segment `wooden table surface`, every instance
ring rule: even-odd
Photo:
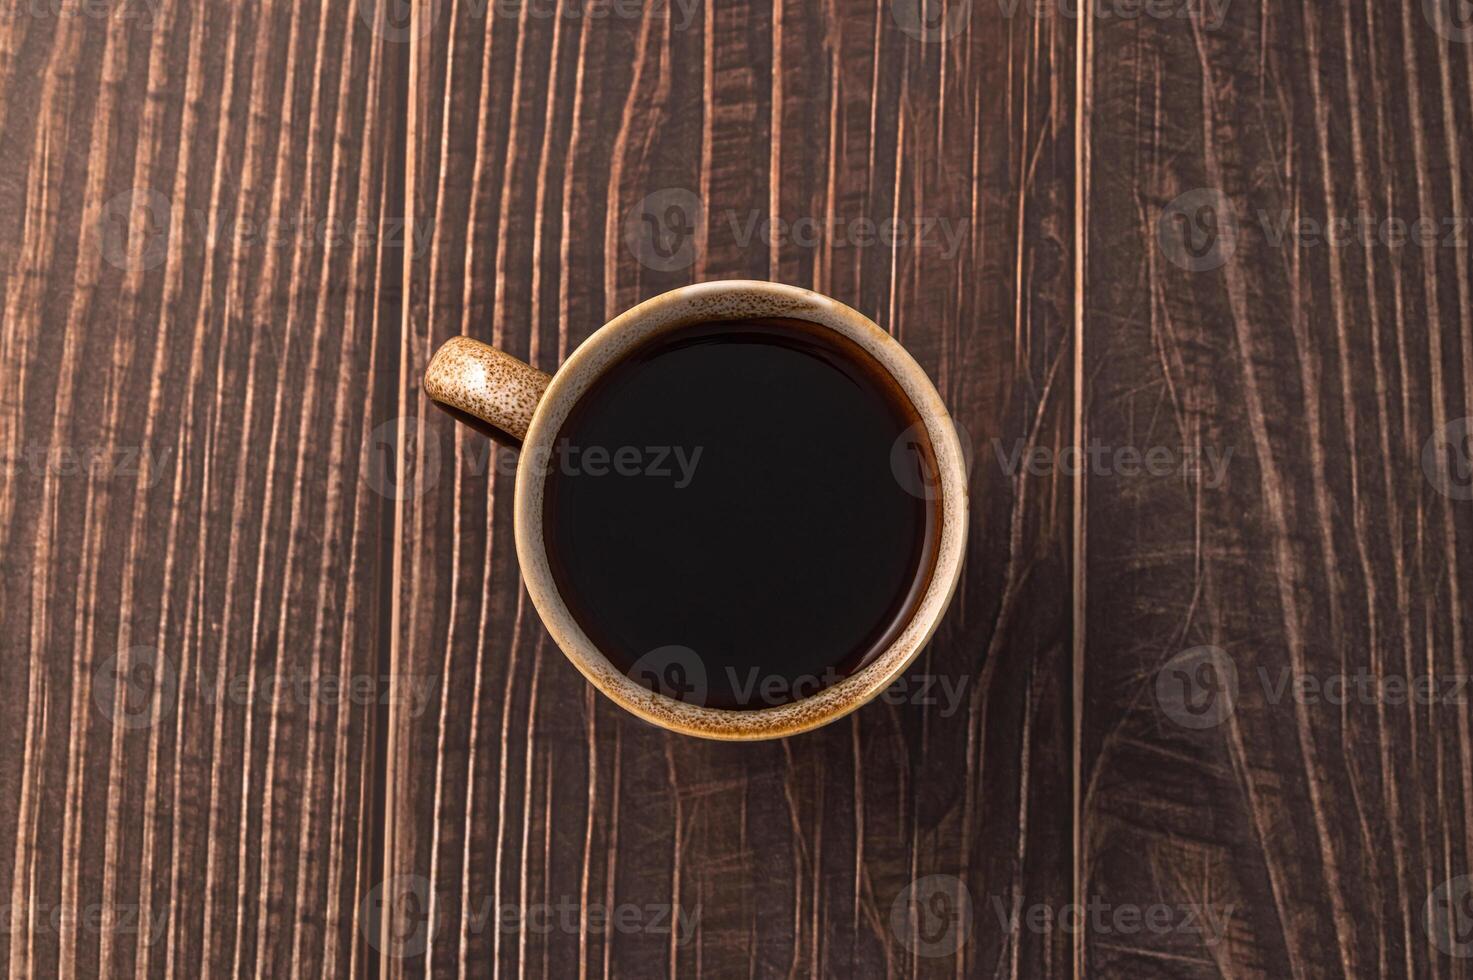
[[[1095,0],[1081,19],[1075,0],[318,0],[16,0],[0,16],[0,960],[14,977],[452,976],[1473,977],[1472,504],[1473,240],[1473,23],[1455,0]],[[467,332],[550,371],[608,317],[673,285],[733,276],[796,282],[856,306],[903,342],[933,377],[972,448],[969,560],[949,615],[900,688],[834,726],[783,741],[735,746],[670,735],[624,715],[592,690],[551,643],[520,585],[510,521],[515,453],[428,407],[418,380],[437,343]]]

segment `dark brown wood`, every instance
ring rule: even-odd
[[[404,46],[379,39],[353,3],[11,5],[0,20],[0,308],[3,312],[0,501],[0,676],[8,696],[0,718],[0,961],[13,977],[362,975],[369,966],[358,926],[361,901],[377,879],[375,704],[322,693],[325,678],[379,678],[380,595],[389,583],[390,501],[373,488],[395,449],[374,426],[397,363],[405,67]]]
[[[916,670],[961,686],[954,714],[911,703],[875,705],[828,729],[774,744],[714,745],[649,729],[594,695],[546,637],[516,578],[509,472],[486,472],[487,441],[435,412],[425,422],[443,468],[435,489],[404,507],[397,669],[445,677],[443,705],[390,731],[390,870],[435,897],[437,927],[417,932],[392,974],[517,971],[558,976],[988,973],[1015,960],[1022,973],[1067,968],[1072,949],[1064,938],[999,933],[985,896],[1023,894],[1054,905],[1072,900],[1074,634],[1069,599],[1073,486],[1065,479],[1012,481],[978,455],[970,563],[952,613]],[[774,278],[811,286],[856,306],[909,345],[970,433],[1053,446],[1069,440],[1074,422],[1074,33],[1065,21],[1008,21],[979,4],[970,30],[947,43],[922,43],[903,32],[888,7],[740,4],[668,6],[643,19],[557,17],[478,15],[458,4],[427,28],[415,62],[411,199],[435,242],[410,271],[405,403],[424,406],[417,381],[434,346],[465,331],[550,370],[605,319],[646,297],[697,278]],[[891,904],[915,877],[958,875],[977,900],[977,935],[958,957],[919,959],[891,929]],[[478,920],[489,909],[567,902],[583,910],[652,903],[679,908],[694,924],[686,942],[653,930],[605,934],[578,913],[567,931],[505,933]],[[699,227],[682,257],[642,264],[626,240],[626,220],[675,204]],[[770,216],[814,219],[839,230],[811,247],[805,233],[767,243],[752,226]],[[920,221],[927,235],[892,249],[864,241],[856,222]],[[959,251],[948,257],[941,222]]]
[[[0,23],[0,682],[0,958],[13,976],[678,976],[1467,977],[1473,958],[1473,914],[1466,910],[1473,836],[1473,719],[1467,703],[1471,506],[1464,473],[1437,469],[1437,434],[1458,438],[1473,409],[1473,304],[1467,163],[1473,48],[1442,0],[1193,4],[1188,18],[1107,0],[1081,21],[1073,3],[591,2],[454,0],[186,5],[166,0],[107,18],[30,7]],[[902,341],[936,381],[973,449],[969,562],[950,614],[900,690],[831,727],[780,742],[730,746],[674,736],[627,717],[591,690],[548,638],[520,585],[510,520],[515,452],[427,405],[418,378],[438,342],[468,332],[549,371],[608,317],[676,284],[735,276],[808,285],[857,307]],[[1389,219],[1433,221],[1434,242],[1398,242]],[[639,238],[647,216],[674,234],[668,255]],[[325,677],[366,685],[348,698],[323,691]],[[311,688],[272,698],[274,677]],[[1395,695],[1421,677],[1434,698]]]
[[[1210,950],[1157,942],[1091,943],[1090,964],[1107,974],[1312,976],[1467,976],[1471,948],[1454,957],[1431,941],[1426,913],[1443,883],[1468,875],[1473,833],[1473,746],[1469,740],[1467,579],[1473,539],[1468,500],[1440,492],[1424,467],[1423,450],[1434,434],[1473,411],[1473,321],[1470,317],[1466,166],[1470,47],[1443,39],[1424,14],[1437,4],[1291,4],[1258,10],[1232,5],[1221,28],[1103,24],[1095,36],[1085,371],[1090,380],[1085,433],[1109,445],[1163,443],[1233,454],[1218,489],[1182,480],[1090,479],[1086,499],[1086,705],[1080,750],[1087,763],[1085,880],[1090,891],[1137,903],[1156,895],[1237,905],[1229,940]],[[1222,726],[1196,732],[1165,724],[1140,689],[1163,661],[1202,643],[1217,646],[1236,664],[1241,698]],[[1219,195],[1237,235],[1192,272],[1171,263],[1155,218],[1190,193]],[[1327,684],[1336,675],[1434,679],[1432,704],[1350,690],[1346,705],[1331,691],[1276,695],[1284,670]],[[1386,219],[1434,221],[1432,245],[1398,245]]]

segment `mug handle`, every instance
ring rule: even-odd
[[[427,395],[436,402],[474,417],[520,440],[524,439],[539,400],[551,380],[551,376],[508,354],[468,336],[457,336],[445,342],[431,359],[424,376],[423,387]]]

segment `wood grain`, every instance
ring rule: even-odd
[[[1183,480],[1089,482],[1087,688],[1108,693],[1086,715],[1083,751],[1091,769],[1084,864],[1090,891],[1142,903],[1154,895],[1238,905],[1226,942],[1168,961],[1166,944],[1105,943],[1091,961],[1109,974],[1466,977],[1470,964],[1433,944],[1426,919],[1429,899],[1443,883],[1468,874],[1473,813],[1469,730],[1466,583],[1471,542],[1468,503],[1439,492],[1422,465],[1428,439],[1471,411],[1467,201],[1459,159],[1468,131],[1469,46],[1443,40],[1415,4],[1304,4],[1262,12],[1235,4],[1219,29],[1115,23],[1096,36],[1095,155],[1116,165],[1094,169],[1090,240],[1110,243],[1089,257],[1088,433],[1107,445],[1162,444],[1233,455],[1217,489]],[[1241,697],[1222,726],[1197,732],[1167,725],[1135,696],[1161,662],[1201,643],[1220,647],[1236,665]],[[1197,272],[1172,264],[1157,218],[1183,195],[1207,191],[1229,205],[1216,220],[1237,230]],[[1436,222],[1432,244],[1399,244],[1386,219]],[[1364,675],[1370,686],[1284,693],[1283,670],[1323,685]],[[1378,686],[1420,678],[1434,683],[1429,704]]]
[[[3,296],[0,523],[4,751],[0,753],[0,889],[5,907],[0,959],[15,977],[361,975],[366,961],[356,919],[377,859],[373,698],[333,697],[323,679],[378,679],[380,562],[390,502],[361,478],[386,451],[371,428],[376,406],[390,400],[399,312],[392,300],[403,248],[394,229],[402,179],[404,55],[374,34],[353,3],[188,5],[169,1],[151,5],[9,8],[0,24],[0,207]]]
[[[511,474],[487,466],[487,439],[427,408],[417,384],[428,355],[445,337],[468,332],[550,371],[594,328],[640,299],[697,278],[774,278],[814,287],[862,309],[911,348],[969,432],[1053,446],[1069,440],[1073,421],[1075,191],[1073,28],[1063,20],[1008,22],[979,4],[970,30],[944,44],[917,41],[885,5],[663,5],[642,18],[589,20],[567,2],[504,15],[451,4],[425,30],[414,57],[410,192],[415,217],[435,227],[432,248],[409,269],[404,401],[419,408],[443,469],[433,491],[404,504],[396,670],[442,676],[443,703],[392,726],[387,869],[413,894],[385,961],[389,974],[701,975],[854,975],[1068,969],[1065,938],[1000,933],[987,898],[1071,901],[1073,639],[1069,612],[1072,485],[1065,479],[1010,479],[980,457],[973,469],[976,533],[955,608],[913,675],[947,682],[961,696],[951,712],[921,703],[937,693],[874,706],[833,727],[775,744],[713,745],[652,730],[596,697],[546,637],[519,585],[511,534]],[[961,878],[977,903],[977,936],[955,956],[922,959],[891,927],[892,903],[913,879],[938,874]],[[629,217],[665,219],[672,205],[693,228],[669,261],[629,245]],[[641,918],[636,928],[603,929],[603,911],[626,904],[680,909],[692,930],[678,937]],[[515,928],[540,907],[574,907],[549,931]],[[887,221],[921,230],[893,248],[876,245],[874,227]],[[770,217],[820,224],[766,237],[753,226]]]
[[[1473,303],[1467,166],[1473,46],[1443,0],[1375,0],[1167,5],[982,2],[443,0],[188,5],[142,0],[104,10],[30,4],[0,18],[0,679],[0,958],[12,976],[549,976],[1468,977],[1473,959],[1473,719],[1467,705],[1470,539],[1465,419],[1473,415]],[[676,284],[725,277],[771,278],[816,288],[860,309],[905,343],[936,382],[973,449],[970,558],[952,611],[902,688],[832,727],[777,743],[727,746],[672,736],[625,716],[590,689],[549,640],[520,586],[510,523],[515,452],[431,408],[417,386],[436,345],[465,332],[550,371],[611,315]]]

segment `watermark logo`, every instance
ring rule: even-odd
[[[650,691],[684,703],[705,706],[712,702],[713,685],[720,699],[728,699],[740,708],[773,707],[802,701],[844,681],[847,675],[830,666],[813,673],[789,676],[753,666],[743,669],[730,664],[716,668],[709,666],[694,649],[681,645],[664,645],[638,658],[625,675]],[[896,707],[908,705],[934,710],[941,719],[954,716],[962,709],[970,676],[922,673],[900,675],[876,699]]]
[[[528,903],[499,903],[489,897],[471,899],[452,892],[436,892],[424,875],[407,874],[395,876],[375,886],[361,902],[360,928],[372,948],[392,958],[401,960],[425,955],[434,939],[443,932],[478,936],[496,932],[506,935],[581,935],[644,934],[670,936],[679,947],[689,944],[700,921],[701,906],[686,907],[664,903],[606,905],[596,902],[586,904],[566,894],[556,900]]]
[[[359,0],[358,5],[359,16],[375,36],[392,43],[401,43],[422,38],[431,30],[438,18],[441,0]],[[420,16],[416,22],[413,10],[419,8]]]
[[[1411,677],[1393,674],[1374,674],[1363,668],[1352,674],[1337,672],[1324,675],[1294,672],[1283,666],[1273,675],[1263,666],[1255,672],[1267,704],[1277,706],[1287,699],[1294,704],[1343,706],[1353,704],[1368,706],[1413,704],[1426,706],[1434,704],[1463,705],[1469,704],[1470,676],[1462,674],[1419,674]]]
[[[830,665],[819,672],[790,677],[771,673],[764,675],[759,668],[753,667],[744,672],[728,665],[722,673],[732,696],[741,707],[765,706],[769,707],[801,701],[843,681],[846,677]],[[947,718],[955,715],[960,708],[969,676],[922,674],[898,677],[877,699],[894,706],[911,705],[938,709],[938,717]]]
[[[936,709],[937,717],[949,718],[957,714],[963,703],[963,698],[971,678],[966,675],[941,675],[924,673],[916,675],[903,675],[897,679],[878,696],[878,701],[895,706],[910,705]],[[839,681],[835,676],[834,683]]]
[[[93,673],[92,692],[95,707],[117,727],[128,729],[147,729],[172,712],[177,688],[177,674],[170,659],[158,649],[146,646],[134,646],[106,658]]]
[[[1175,265],[1193,272],[1219,268],[1232,258],[1237,248],[1242,224],[1256,225],[1265,246],[1276,249],[1349,248],[1401,250],[1412,246],[1422,249],[1446,248],[1467,251],[1473,243],[1473,219],[1458,215],[1385,216],[1366,212],[1337,214],[1327,217],[1281,209],[1275,212],[1259,208],[1241,219],[1225,194],[1217,188],[1199,188],[1180,195],[1164,208],[1158,219],[1157,238],[1162,251]]]
[[[434,934],[430,920],[430,882],[422,875],[406,874],[391,877],[376,885],[365,896],[360,907],[361,927],[370,946],[377,951],[395,959],[404,959],[424,955]]]
[[[573,20],[597,21],[614,19],[633,20],[665,18],[671,31],[678,33],[691,29],[702,0],[466,0],[466,11],[472,17],[484,17],[488,3],[492,14],[509,19],[527,18],[534,21],[545,21],[557,17]]]
[[[1473,702],[1473,674],[1418,674],[1410,676],[1378,673],[1363,667],[1353,672],[1297,672],[1285,665],[1272,669],[1262,666],[1241,677],[1232,658],[1218,647],[1203,646],[1182,652],[1162,666],[1155,677],[1156,700],[1163,713],[1184,727],[1196,729],[1213,728],[1229,717],[1236,708],[1243,685],[1255,686],[1266,706],[1277,707],[1286,703],[1314,707],[1431,705],[1442,704],[1461,707]]]
[[[812,251],[824,246],[837,250],[879,248],[894,250],[910,248],[935,252],[944,261],[954,260],[969,236],[968,219],[939,215],[925,215],[912,218],[888,217],[879,220],[866,216],[802,216],[792,219],[767,215],[764,211],[727,209],[714,216],[710,225],[726,234],[740,249],[750,249],[759,243],[767,248],[774,246]]]
[[[280,707],[320,704],[330,707],[348,705],[364,708],[387,705],[401,705],[409,717],[420,718],[430,705],[439,686],[439,677],[431,674],[313,673],[292,670],[268,673],[250,671],[214,681],[181,685],[172,659],[153,647],[139,646],[103,660],[94,673],[92,688],[95,707],[118,726],[128,728],[148,728],[171,715],[180,696],[209,706],[230,705],[245,707],[268,705]]]
[[[656,445],[646,446],[624,445],[616,447],[576,444],[563,437],[551,445],[545,445],[523,453],[518,467],[544,478],[554,472],[567,477],[641,477],[669,481],[674,489],[683,490],[691,485],[705,447]]]
[[[966,945],[971,937],[973,926],[973,902],[966,884],[957,876],[946,874],[933,874],[914,880],[896,896],[890,911],[890,925],[892,932],[905,948],[925,958],[951,956]]]
[[[1296,214],[1284,208],[1276,214],[1261,208],[1255,212],[1256,220],[1269,247],[1302,249],[1324,247],[1339,249],[1348,247],[1402,249],[1412,245],[1423,249],[1442,248],[1468,250],[1473,219],[1454,215],[1440,216],[1419,216],[1410,220],[1399,216],[1382,217],[1367,213],[1337,215],[1328,219],[1309,214]]]
[[[1422,0],[1423,11],[1429,23],[1438,34],[1446,39],[1455,43],[1468,43],[1473,40],[1473,3],[1468,0]]]
[[[1157,223],[1157,240],[1162,251],[1173,264],[1188,271],[1206,271],[1220,268],[1231,259],[1237,248],[1238,228],[1231,203],[1223,192],[1216,188],[1198,188],[1179,195],[1164,208]]]
[[[693,485],[705,446],[638,445],[615,446],[576,444],[563,437],[551,444],[519,451],[487,439],[467,442],[456,460],[463,474],[482,477],[493,474],[512,478],[521,470],[542,479],[553,474],[579,478],[641,478],[668,482],[675,490],[684,490]],[[438,433],[431,425],[421,429],[419,417],[409,416],[383,422],[370,433],[360,465],[361,476],[373,491],[390,499],[416,499],[431,490],[439,483],[442,454]],[[396,469],[397,444],[401,431],[405,442],[406,469],[402,474]]]
[[[1225,20],[1230,0],[996,0],[997,11],[1002,18],[1011,19],[1020,15],[1037,20],[1053,18],[1075,21],[1086,17],[1096,22],[1152,20],[1181,20],[1201,25],[1204,30],[1213,31],[1221,27]]]
[[[430,245],[434,225],[428,218],[416,220],[390,215],[342,218],[333,214],[325,217],[304,212],[257,214],[187,208],[173,209],[168,197],[150,188],[135,188],[111,197],[100,209],[96,224],[99,252],[104,260],[119,269],[146,271],[164,263],[171,245],[187,250],[216,248],[224,244],[238,249],[359,250],[381,249],[407,252],[414,257],[424,256]]]
[[[701,706],[705,705],[708,695],[708,679],[704,662],[693,649],[679,645],[667,645],[655,649],[639,658],[627,673],[630,679],[656,693],[684,703]]]
[[[1198,730],[1216,727],[1233,714],[1238,695],[1238,673],[1233,659],[1223,650],[1214,646],[1198,646],[1179,653],[1159,669],[1155,679],[1155,694],[1158,707],[1169,718],[1185,728]]]
[[[135,188],[117,194],[104,203],[96,222],[100,253],[104,260],[115,267],[127,271],[148,271],[160,265],[167,258],[172,207],[168,198],[150,188]]]
[[[942,490],[939,468],[927,459],[923,448],[928,441],[925,421],[917,421],[907,428],[892,445],[890,455],[891,472],[897,482],[907,493],[924,500],[936,500],[941,496]],[[970,474],[973,458],[972,439],[965,426],[955,420],[950,420],[958,439],[962,454],[963,471]]]
[[[1084,473],[1099,477],[1117,476],[1126,478],[1179,476],[1213,490],[1223,486],[1234,450],[1232,446],[1221,451],[1215,446],[1183,447],[1159,445],[1146,447],[1130,446],[1109,446],[1094,438],[1084,446],[1070,445],[1059,448],[1037,445],[1029,446],[1025,439],[1018,438],[1007,448],[999,438],[992,441],[993,453],[1002,472],[1011,477],[1022,471],[1034,477],[1047,477],[1057,473],[1071,478]]]
[[[161,478],[173,453],[172,446],[157,450],[147,446],[122,446],[106,445],[84,446],[48,445],[25,447],[19,458],[31,474],[64,477],[87,476],[103,480],[129,479],[146,488],[153,488]]]
[[[137,937],[137,942],[145,946],[154,946],[164,934],[169,919],[170,907],[166,905],[159,908],[129,903],[93,903],[77,905],[25,902],[17,904],[0,904],[0,935],[14,935],[13,922],[30,933],[63,936],[82,934],[94,936],[108,935]]]
[[[1431,893],[1424,908],[1424,922],[1430,939],[1439,950],[1452,957],[1463,958],[1473,956],[1473,875],[1462,875],[1446,881]]]
[[[1130,903],[1110,903],[1098,897],[1091,897],[1083,903],[1070,903],[1059,906],[1037,903],[1024,907],[1015,904],[1011,909],[1002,897],[994,896],[991,902],[999,927],[1012,936],[1024,931],[1037,935],[1074,935],[1084,933],[1105,937],[1148,935],[1175,935],[1197,937],[1208,947],[1216,945],[1225,935],[1237,908],[1236,904],[1214,905],[1153,903],[1149,905]]]
[[[388,420],[375,427],[369,434],[360,462],[360,473],[366,484],[377,494],[391,500],[414,500],[433,489],[438,483],[441,465],[440,448],[436,430],[416,416],[405,416]],[[401,434],[404,442],[404,472],[398,470],[398,445]]]
[[[254,672],[237,674],[220,682],[218,687],[206,687],[193,692],[206,704],[214,705],[222,702],[242,706],[261,704],[306,706],[315,703],[330,706],[350,705],[361,707],[401,705],[409,717],[417,718],[423,715],[438,688],[439,679],[436,675],[396,673],[379,675],[368,673],[347,674],[314,674],[290,671],[262,675]]]
[[[668,272],[689,268],[695,262],[697,237],[705,218],[705,205],[699,195],[685,188],[664,188],[645,195],[627,214],[624,226],[624,237],[627,248],[640,264],[653,271]]]
[[[973,0],[892,0],[891,7],[892,19],[902,32],[924,43],[939,43],[958,36],[970,27]]]
[[[16,19],[27,15],[34,18],[57,20],[64,18],[86,19],[100,21],[114,20],[128,22],[131,29],[152,30],[156,24],[162,0],[9,0],[7,4],[0,5],[0,21]]]
[[[1433,434],[1424,444],[1421,461],[1424,474],[1438,492],[1451,499],[1463,501],[1473,499],[1473,418],[1466,417],[1448,422],[1440,431]]]
[[[627,213],[623,229],[626,246],[642,266],[658,271],[674,271],[687,268],[695,262],[697,241],[704,229],[741,249],[776,248],[812,251],[823,247],[835,250],[880,248],[894,250],[909,248],[934,252],[943,260],[953,260],[969,238],[969,219],[929,214],[915,217],[823,216],[804,215],[793,218],[771,215],[760,209],[726,209],[709,213],[705,203],[697,194],[683,188],[663,188],[644,197]]]

